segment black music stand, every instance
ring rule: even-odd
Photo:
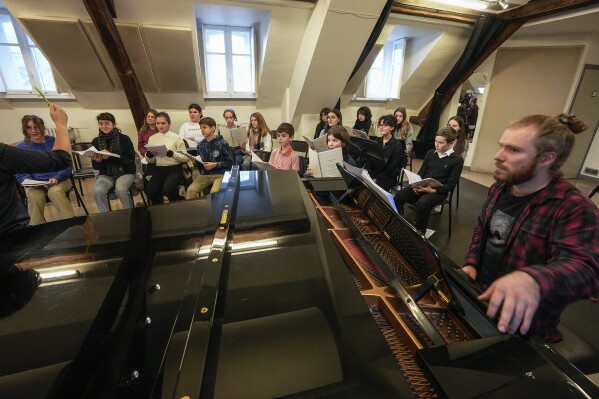
[[[352,148],[356,149],[362,154],[360,155],[372,160],[384,162],[386,161],[381,146],[375,141],[367,139],[356,137],[352,137],[350,143]]]

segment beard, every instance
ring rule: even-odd
[[[510,172],[503,170],[504,174],[501,175],[495,172],[493,178],[499,183],[505,183],[511,186],[521,184],[526,182],[532,179],[535,175],[536,169],[537,169],[538,159],[535,157],[528,165],[516,171]]]

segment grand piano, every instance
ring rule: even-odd
[[[582,372],[541,341],[500,334],[476,298],[478,291],[443,255],[394,211],[385,197],[354,171],[343,169],[344,179],[303,182],[291,171],[263,171],[239,172],[236,168],[224,180],[219,193],[200,199],[76,218],[33,227],[0,237],[0,350],[0,398],[280,398],[598,398],[599,390]]]

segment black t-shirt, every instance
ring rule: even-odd
[[[505,192],[499,198],[496,203],[486,229],[481,256],[479,270],[479,281],[485,286],[490,284],[499,277],[509,271],[501,269],[503,258],[506,251],[506,243],[515,222],[525,207],[536,193],[520,197],[513,196],[510,192]]]

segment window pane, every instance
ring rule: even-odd
[[[250,36],[250,31],[232,31],[231,40],[232,38],[232,50],[233,54],[244,54],[249,55],[251,47]]]
[[[225,46],[224,33],[223,31],[206,29],[204,32],[205,36],[205,41],[206,51],[210,53],[225,53]]]
[[[384,93],[384,89],[383,84],[384,80],[382,71],[378,70],[371,70],[367,75],[366,98],[385,98]]]
[[[16,44],[17,40],[13,25],[11,19],[9,15],[4,15],[0,14],[0,43],[5,43]]]
[[[381,50],[373,63],[371,67],[373,69],[382,69],[383,67],[383,60],[384,52],[385,51]]]
[[[32,89],[30,81],[19,46],[0,46],[0,68],[1,68],[7,90],[30,90]]]
[[[227,92],[227,87],[226,76],[227,74],[225,56],[216,54],[210,54],[206,56],[207,78],[207,90],[210,92],[218,91],[219,92]]]
[[[243,56],[237,55],[233,57],[233,78],[234,86],[233,90],[236,92],[242,92],[249,93],[253,92],[253,82],[252,75],[251,56]]]
[[[43,55],[38,48],[32,48],[33,57],[41,80],[41,89],[45,91],[56,92],[56,86],[51,66],[47,60]]]

